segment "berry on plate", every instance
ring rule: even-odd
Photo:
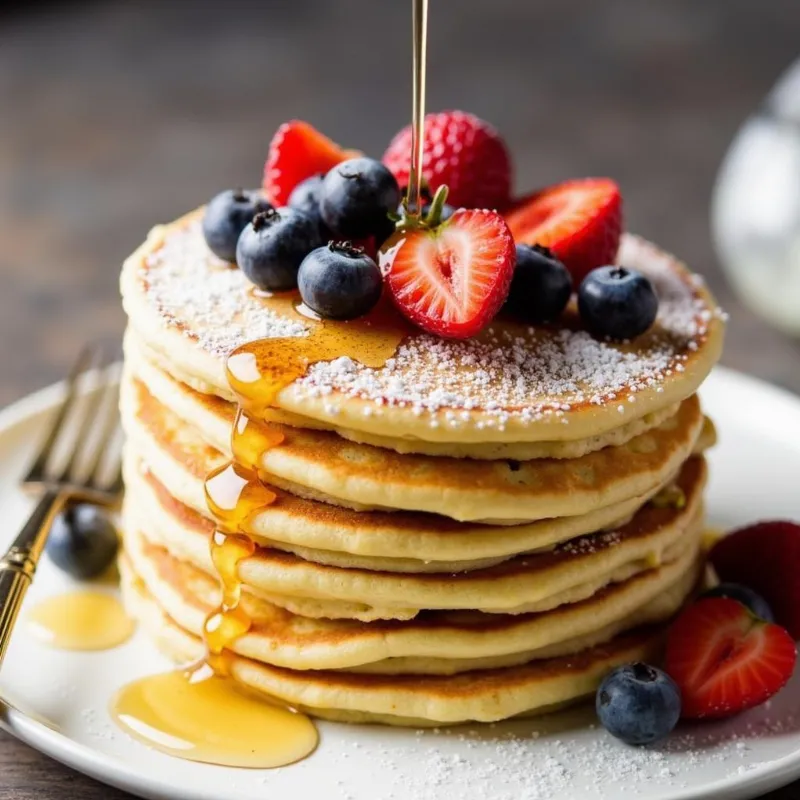
[[[730,716],[761,704],[778,692],[791,677],[796,661],[796,646],[785,629],[756,617],[742,604],[732,599],[719,597],[702,599],[685,609],[671,627],[668,636],[665,669],[680,688],[682,696],[682,716],[686,718],[720,718]]]
[[[297,287],[297,272],[302,261],[311,251],[322,244],[319,228],[315,220],[302,212],[288,207],[284,207],[256,215],[251,223],[246,226],[240,237],[237,248],[237,263],[248,279],[260,289],[266,291],[287,291]]]
[[[358,155],[357,151],[343,149],[308,123],[300,120],[292,120],[281,125],[273,136],[264,170],[263,187],[267,196],[275,206],[282,206],[286,205],[292,192],[299,183],[312,176],[326,173],[338,163]]]
[[[514,271],[515,251],[513,240],[501,216],[493,211],[459,209],[445,224],[433,228],[420,224],[399,230],[384,243],[379,255],[379,263],[389,291],[398,309],[409,319],[427,332],[447,338],[461,339],[476,335],[492,320],[506,300]],[[432,214],[437,217],[441,204],[435,200]]]
[[[562,313],[568,302],[572,292],[572,280],[570,274],[562,263],[546,248],[536,245],[516,244],[516,264],[507,303],[507,308],[525,321],[533,323],[540,323],[552,321]]]
[[[203,235],[210,250],[221,259],[231,262],[235,262],[237,242],[242,231],[257,213],[269,210],[272,206],[259,191],[236,189],[222,192],[215,196],[207,205],[202,222]]]
[[[117,532],[106,511],[96,505],[87,503],[76,503],[69,505],[55,517],[47,542],[46,551],[52,562],[69,575],[80,580],[86,580],[97,576],[106,570],[114,560],[118,549],[118,537]]]
[[[614,736],[629,744],[642,745],[654,742],[664,738],[674,729],[681,715],[681,693],[675,682],[661,670],[643,663],[635,663],[618,667],[608,674],[598,689],[596,696],[596,711],[602,725]]]
[[[607,266],[593,270],[582,282],[578,291],[578,305],[583,324],[596,337],[630,341],[648,330],[655,320],[658,310],[658,300],[651,282],[639,272],[625,267]]]
[[[448,185],[450,202],[454,207],[481,208],[506,208],[510,202],[511,166],[508,149],[496,130],[488,123],[471,114],[461,111],[445,111],[425,115],[422,174],[432,192],[444,184]],[[383,157],[383,161],[392,172],[401,186],[408,186],[410,169],[411,139],[411,126],[407,126],[394,137]]]
[[[740,602],[759,618],[769,622],[775,621],[770,607],[763,597],[751,589],[738,583],[724,582],[704,592],[701,597],[705,598],[712,597],[725,597]]]
[[[298,284],[301,297],[306,306],[324,318],[339,320],[349,320],[365,315],[377,304],[382,291],[382,275],[376,263],[360,248],[356,248],[347,243],[331,243],[310,252],[299,266]]]
[[[324,178],[320,196],[320,206],[323,222],[336,236],[357,239],[386,233],[390,225],[389,214],[394,214],[400,201],[400,190],[392,173],[379,161],[364,157],[348,160],[331,169]]]
[[[607,178],[591,178],[569,181],[543,189],[517,202],[505,217],[516,243],[546,246],[567,266],[577,284],[592,270],[600,266],[614,263],[619,247],[622,225],[622,199],[617,183]]]
[[[786,628],[794,639],[800,639],[800,545],[800,525],[787,521],[765,521],[737,530],[720,539],[712,549],[709,558],[721,581],[743,584],[761,595],[771,608],[776,622]]]

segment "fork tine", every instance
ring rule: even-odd
[[[87,346],[81,352],[72,367],[66,381],[66,394],[56,413],[40,449],[33,463],[23,479],[23,483],[44,481],[48,462],[53,452],[55,445],[60,437],[63,424],[74,404],[78,382],[91,360],[93,360],[95,348]]]
[[[94,445],[94,452],[88,456],[87,481],[95,488],[100,490],[105,488],[105,483],[101,485],[100,481],[103,464],[103,457],[114,438],[119,427],[118,401],[119,393],[119,380],[121,369],[121,365],[111,365],[104,376],[105,386],[103,393],[102,427],[101,432]]]
[[[84,400],[81,410],[82,417],[78,423],[78,433],[73,445],[71,454],[59,475],[53,476],[53,480],[60,483],[67,481],[78,482],[78,469],[84,457],[86,450],[86,443],[90,438],[90,433],[97,420],[106,387],[101,383],[88,393]],[[90,370],[100,376],[100,369],[104,359],[103,352],[100,348],[96,348],[93,355]]]
[[[117,496],[121,494],[124,488],[122,456],[121,450],[117,456],[117,467],[111,483],[103,490],[112,495]]]

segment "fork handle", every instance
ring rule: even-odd
[[[13,629],[26,593],[32,581],[54,517],[63,505],[67,495],[55,490],[47,490],[39,501],[14,542],[0,561],[0,666],[8,647]]]

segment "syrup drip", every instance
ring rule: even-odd
[[[236,664],[230,653],[231,644],[248,632],[252,623],[241,603],[240,563],[254,554],[255,544],[247,534],[252,514],[277,501],[278,495],[263,482],[259,473],[265,452],[283,442],[281,429],[262,420],[266,412],[275,407],[280,392],[305,374],[314,363],[348,357],[370,368],[381,368],[394,354],[411,327],[389,304],[380,305],[366,317],[350,322],[322,321],[298,303],[296,293],[262,297],[267,309],[302,322],[309,331],[306,337],[265,339],[242,345],[229,355],[226,366],[228,382],[240,402],[231,435],[232,461],[208,474],[205,482],[206,502],[217,527],[210,543],[211,557],[219,576],[222,594],[220,606],[208,616],[204,626],[205,659],[186,670],[148,677],[123,688],[112,705],[112,715],[129,734],[162,751],[187,759],[230,766],[267,768],[287,765],[308,756],[317,747],[318,733],[310,718],[266,697],[250,695],[231,678]],[[424,112],[425,52],[427,0],[414,0],[414,113],[415,153],[412,157],[412,182],[418,210]]]
[[[135,628],[133,620],[127,616],[119,600],[112,595],[95,591],[77,591],[43,600],[33,608],[27,619],[29,628],[35,637],[55,648],[80,651],[95,651],[113,648],[125,642],[132,634]]]
[[[409,324],[390,306],[382,305],[365,317],[351,322],[318,321],[300,315],[292,304],[292,311],[311,328],[307,337],[263,339],[244,344],[232,352],[227,361],[227,379],[243,410],[257,419],[275,405],[277,397],[282,390],[304,375],[314,363],[348,357],[368,367],[380,368],[394,355],[398,347],[410,330]]]

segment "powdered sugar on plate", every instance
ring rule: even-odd
[[[369,369],[348,358],[315,364],[295,386],[308,396],[324,398],[329,413],[335,414],[337,398],[355,398],[370,402],[365,413],[379,413],[382,406],[408,407],[415,415],[436,415],[436,424],[458,427],[468,421],[472,410],[484,412],[480,425],[503,427],[512,416],[528,422],[552,415],[567,420],[570,411],[578,406],[612,404],[622,414],[635,403],[638,391],[660,387],[669,379],[680,374],[706,341],[710,324],[724,316],[703,291],[701,279],[689,273],[671,257],[637,237],[624,236],[619,262],[641,270],[653,281],[661,303],[655,328],[633,345],[597,341],[580,328],[573,312],[559,328],[535,329],[500,320],[475,339],[463,341],[444,340],[421,332],[407,338],[381,369]],[[298,337],[309,333],[305,322],[278,314],[268,298],[255,294],[242,272],[211,255],[204,242],[197,218],[170,230],[164,243],[150,255],[140,269],[147,298],[167,323],[178,328],[212,355],[223,358],[238,345],[260,338]]]
[[[759,740],[800,728],[800,717],[791,714],[782,718],[770,716],[768,711],[752,717],[709,725],[683,725],[666,741],[647,747],[631,747],[615,739],[596,724],[591,709],[579,709],[539,720],[468,728],[420,730],[415,733],[418,744],[414,770],[409,770],[399,742],[409,733],[397,733],[398,746],[375,746],[357,736],[333,760],[344,768],[352,757],[372,766],[366,777],[382,800],[432,800],[485,797],[494,800],[617,800],[625,796],[656,798],[677,796],[694,785],[695,772],[712,770],[719,779],[744,777],[758,772],[764,763],[755,750]],[[347,800],[364,796],[351,781],[341,778],[332,796],[336,800]]]

